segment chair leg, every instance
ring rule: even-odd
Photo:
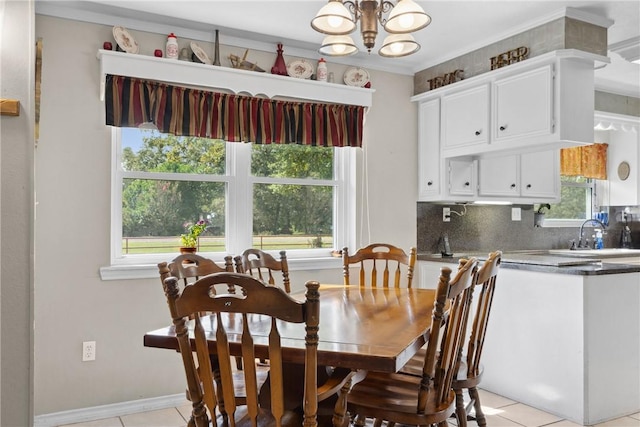
[[[455,389],[456,397],[456,416],[458,423],[459,427],[467,427],[467,417],[463,394],[463,389]]]
[[[469,393],[471,398],[474,402],[475,416],[477,423],[479,427],[487,427],[485,415],[482,411],[481,403],[479,398],[479,394],[476,387],[469,388]]]

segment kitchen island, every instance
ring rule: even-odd
[[[553,257],[536,263],[514,262],[532,258],[522,253],[505,253],[497,284],[483,355],[485,370],[481,388],[584,425],[591,425],[640,411],[640,264],[637,257],[629,257],[628,261],[613,259],[574,265],[554,265]],[[444,258],[432,255],[418,255],[421,285],[429,286],[443,262],[457,264],[459,257]],[[486,257],[485,251],[462,256]],[[557,264],[568,257],[558,257]]]

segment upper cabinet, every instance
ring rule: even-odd
[[[508,144],[512,141],[520,139],[527,139],[539,136],[549,136],[553,134],[553,65],[546,65],[508,77],[496,80],[492,85],[492,127],[493,143],[498,144]]]
[[[435,99],[441,99],[440,132],[441,157],[480,157],[550,150],[593,142],[594,62],[609,62],[608,58],[585,52],[570,49],[556,51],[542,55],[415,96],[411,100],[422,103]]]
[[[489,143],[489,84],[483,84],[478,86],[448,94],[442,97],[442,146],[445,151],[461,148],[465,149],[475,147],[480,150]]]
[[[440,99],[436,99],[419,104],[419,127],[418,132],[419,138],[422,143],[418,145],[419,171],[419,200],[431,200],[439,198],[441,190],[441,161],[439,145],[440,137],[440,128],[439,124],[440,110]]]
[[[559,149],[540,152],[533,152],[520,155],[512,155],[482,158],[478,162],[478,194],[480,198],[496,198],[507,201],[517,201],[523,203],[557,202],[560,198]]]

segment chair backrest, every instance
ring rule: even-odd
[[[236,267],[236,272],[251,275],[273,286],[277,286],[273,271],[280,271],[282,275],[282,282],[281,287],[288,293],[290,293],[290,284],[288,264],[285,250],[279,252],[280,256],[280,260],[276,260],[272,255],[258,249],[247,249],[240,256],[236,256],[234,260]]]
[[[158,264],[158,268],[161,281],[164,285],[164,280],[172,276],[182,281],[185,286],[191,282],[195,281],[199,278],[213,273],[226,271],[233,272],[232,256],[227,256],[224,258],[225,262],[223,268],[210,259],[194,254],[187,253],[179,256],[168,262],[162,262]]]
[[[456,377],[460,352],[464,342],[473,289],[473,285],[478,262],[475,257],[468,260],[460,260],[460,265],[455,277],[451,280],[451,269],[447,267],[442,267],[436,294],[431,326],[423,366],[421,386],[419,391],[417,408],[418,412],[424,412],[429,394],[434,393],[435,397],[435,405],[452,403],[455,395],[452,389],[452,381]]]
[[[374,243],[358,250],[355,254],[350,255],[346,246],[342,251],[344,285],[349,287],[350,283],[349,270],[351,265],[356,264],[360,264],[359,278],[359,285],[375,287],[380,286],[385,287],[389,287],[391,274],[393,278],[393,287],[401,287],[402,268],[406,268],[406,287],[410,288],[412,284],[414,269],[416,260],[416,247],[411,247],[408,256],[401,248],[388,244],[378,243]]]
[[[216,392],[222,393],[229,424],[234,427],[236,407],[231,356],[232,347],[237,352],[237,334],[241,331],[241,354],[244,360],[255,360],[258,356],[270,359],[269,376],[269,385],[271,392],[270,412],[278,425],[284,413],[284,386],[279,328],[286,327],[280,323],[304,323],[306,350],[304,376],[304,395],[300,401],[304,414],[304,426],[317,426],[317,352],[319,320],[319,283],[310,281],[306,283],[306,298],[304,302],[296,301],[279,288],[267,284],[246,274],[223,272],[206,276],[181,290],[177,279],[171,276],[163,283],[186,374],[190,399],[193,405],[191,425],[208,426],[209,419],[215,419]],[[255,364],[246,364],[242,372],[244,376],[246,391],[247,414],[254,422],[265,410],[259,406],[259,393]],[[211,373],[207,337],[215,337],[215,346],[222,384],[221,391],[214,388],[211,380],[203,378],[200,374]],[[267,316],[268,336],[253,336],[248,324],[255,314]],[[193,336],[196,352],[192,352],[187,323],[195,314]],[[197,314],[202,312],[211,313],[206,323],[211,325],[211,331],[205,331],[200,318]],[[231,332],[234,322],[242,322],[242,327]],[[235,294],[228,293],[229,285],[238,290]],[[230,341],[236,342],[235,346],[230,345]],[[207,402],[214,402],[212,407]]]
[[[495,287],[496,279],[500,268],[502,252],[500,251],[491,252],[477,272],[475,280],[475,293],[474,297],[477,301],[475,314],[466,351],[467,376],[476,376],[480,374],[480,361],[487,328]]]

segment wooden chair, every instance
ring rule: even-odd
[[[484,342],[498,273],[500,268],[502,252],[496,251],[489,254],[488,258],[477,272],[475,280],[475,290],[477,302],[475,306],[476,310],[468,342],[461,361],[457,376],[453,382],[453,387],[456,392],[457,400],[456,412],[458,419],[475,419],[479,427],[486,427],[486,419],[482,410],[477,388],[482,379],[483,367],[480,362]],[[464,388],[468,390],[470,401],[465,406],[463,392]],[[472,406],[475,410],[475,417],[469,417]]]
[[[406,266],[406,287],[410,288],[412,284],[414,270],[416,259],[416,248],[412,247],[408,256],[402,249],[389,244],[375,243],[360,249],[353,255],[349,255],[347,246],[342,250],[344,285],[350,286],[350,266],[354,264],[360,264],[359,279],[359,286],[367,286],[367,276],[369,279],[369,286],[374,287],[378,286],[389,287],[391,274],[393,274],[393,285],[400,288],[402,273],[402,266]],[[380,283],[378,279],[378,268],[382,269]]]
[[[281,286],[288,294],[291,291],[286,251],[279,251],[280,259],[279,261],[269,254],[258,249],[248,249],[243,252],[241,256],[236,256],[234,260],[236,268],[236,272],[248,274],[260,279],[271,285],[276,286],[276,282],[272,271],[280,271],[282,274],[282,282]]]
[[[256,425],[257,421],[280,426],[285,421],[294,425],[315,426],[318,398],[316,381],[317,355],[317,337],[319,321],[319,283],[307,282],[306,300],[300,303],[288,296],[284,291],[244,274],[224,272],[207,275],[180,291],[179,280],[171,276],[164,282],[165,292],[173,321],[186,374],[190,399],[193,406],[192,415],[189,426],[209,427],[209,419],[216,419],[216,392],[224,395],[225,409],[224,422],[232,426],[243,423]],[[225,326],[230,321],[226,313],[236,313],[235,318],[243,323],[242,342],[242,357],[246,360],[256,359],[257,347],[247,325],[248,318],[254,313],[271,317],[271,326],[266,353],[271,361],[269,378],[270,394],[270,412],[261,407],[258,401],[259,388],[255,365],[248,364],[243,371],[247,397],[247,413],[244,419],[237,420],[230,346]],[[302,414],[285,413],[283,402],[282,355],[277,319],[291,323],[304,323],[306,330],[306,349],[304,383],[304,399],[300,396]],[[215,347],[222,381],[222,388],[217,390],[207,373],[211,373],[207,335],[198,314],[203,312],[212,313],[212,326],[216,341]],[[192,351],[187,324],[192,317],[194,322],[193,336],[196,352]],[[228,284],[233,284],[236,294],[228,293]],[[265,352],[263,344],[260,353]]]
[[[164,280],[172,276],[180,280],[185,286],[201,277],[217,272],[225,272],[223,271],[233,272],[232,256],[225,256],[224,268],[216,264],[213,260],[194,254],[182,254],[168,263],[162,262],[158,264],[158,268],[161,281],[164,286]]]
[[[347,397],[349,411],[358,415],[358,419],[369,417],[390,422],[421,426],[434,424],[442,427],[447,425],[447,419],[455,413],[456,395],[452,387],[465,335],[470,306],[473,280],[477,267],[477,259],[461,260],[461,265],[455,277],[451,280],[451,268],[442,267],[435,302],[421,377],[397,373],[392,374],[376,372],[369,372],[363,381],[355,385]]]
[[[164,288],[164,281],[169,277],[174,277],[186,287],[200,278],[212,273],[223,272],[233,272],[232,256],[226,256],[224,259],[224,267],[220,266],[212,260],[193,253],[184,253],[169,262],[162,262],[158,264],[158,268],[161,281]],[[219,387],[221,387],[221,380],[216,357],[210,357],[210,366],[213,370],[212,375]],[[242,405],[246,403],[246,393],[243,388],[241,383],[238,381],[236,397],[235,401],[237,405]],[[260,379],[262,383],[266,380],[267,372],[260,372]],[[224,402],[220,394],[218,405],[224,409]],[[242,359],[238,357],[236,363],[238,367],[242,368]]]
[[[486,419],[482,411],[477,389],[482,377],[483,369],[480,360],[495,288],[495,284],[501,261],[502,251],[496,251],[489,254],[488,258],[478,270],[474,278],[474,298],[478,301],[474,303],[475,313],[468,342],[462,353],[462,357],[457,374],[453,382],[453,387],[456,392],[456,415],[458,419],[471,420],[475,419],[480,427],[486,427]],[[400,372],[420,377],[422,370],[422,361],[426,350],[421,349],[403,368]],[[470,400],[465,406],[463,393],[464,389],[468,390]],[[469,416],[471,408],[475,408],[475,417]],[[465,426],[467,421],[460,421],[459,426]]]

